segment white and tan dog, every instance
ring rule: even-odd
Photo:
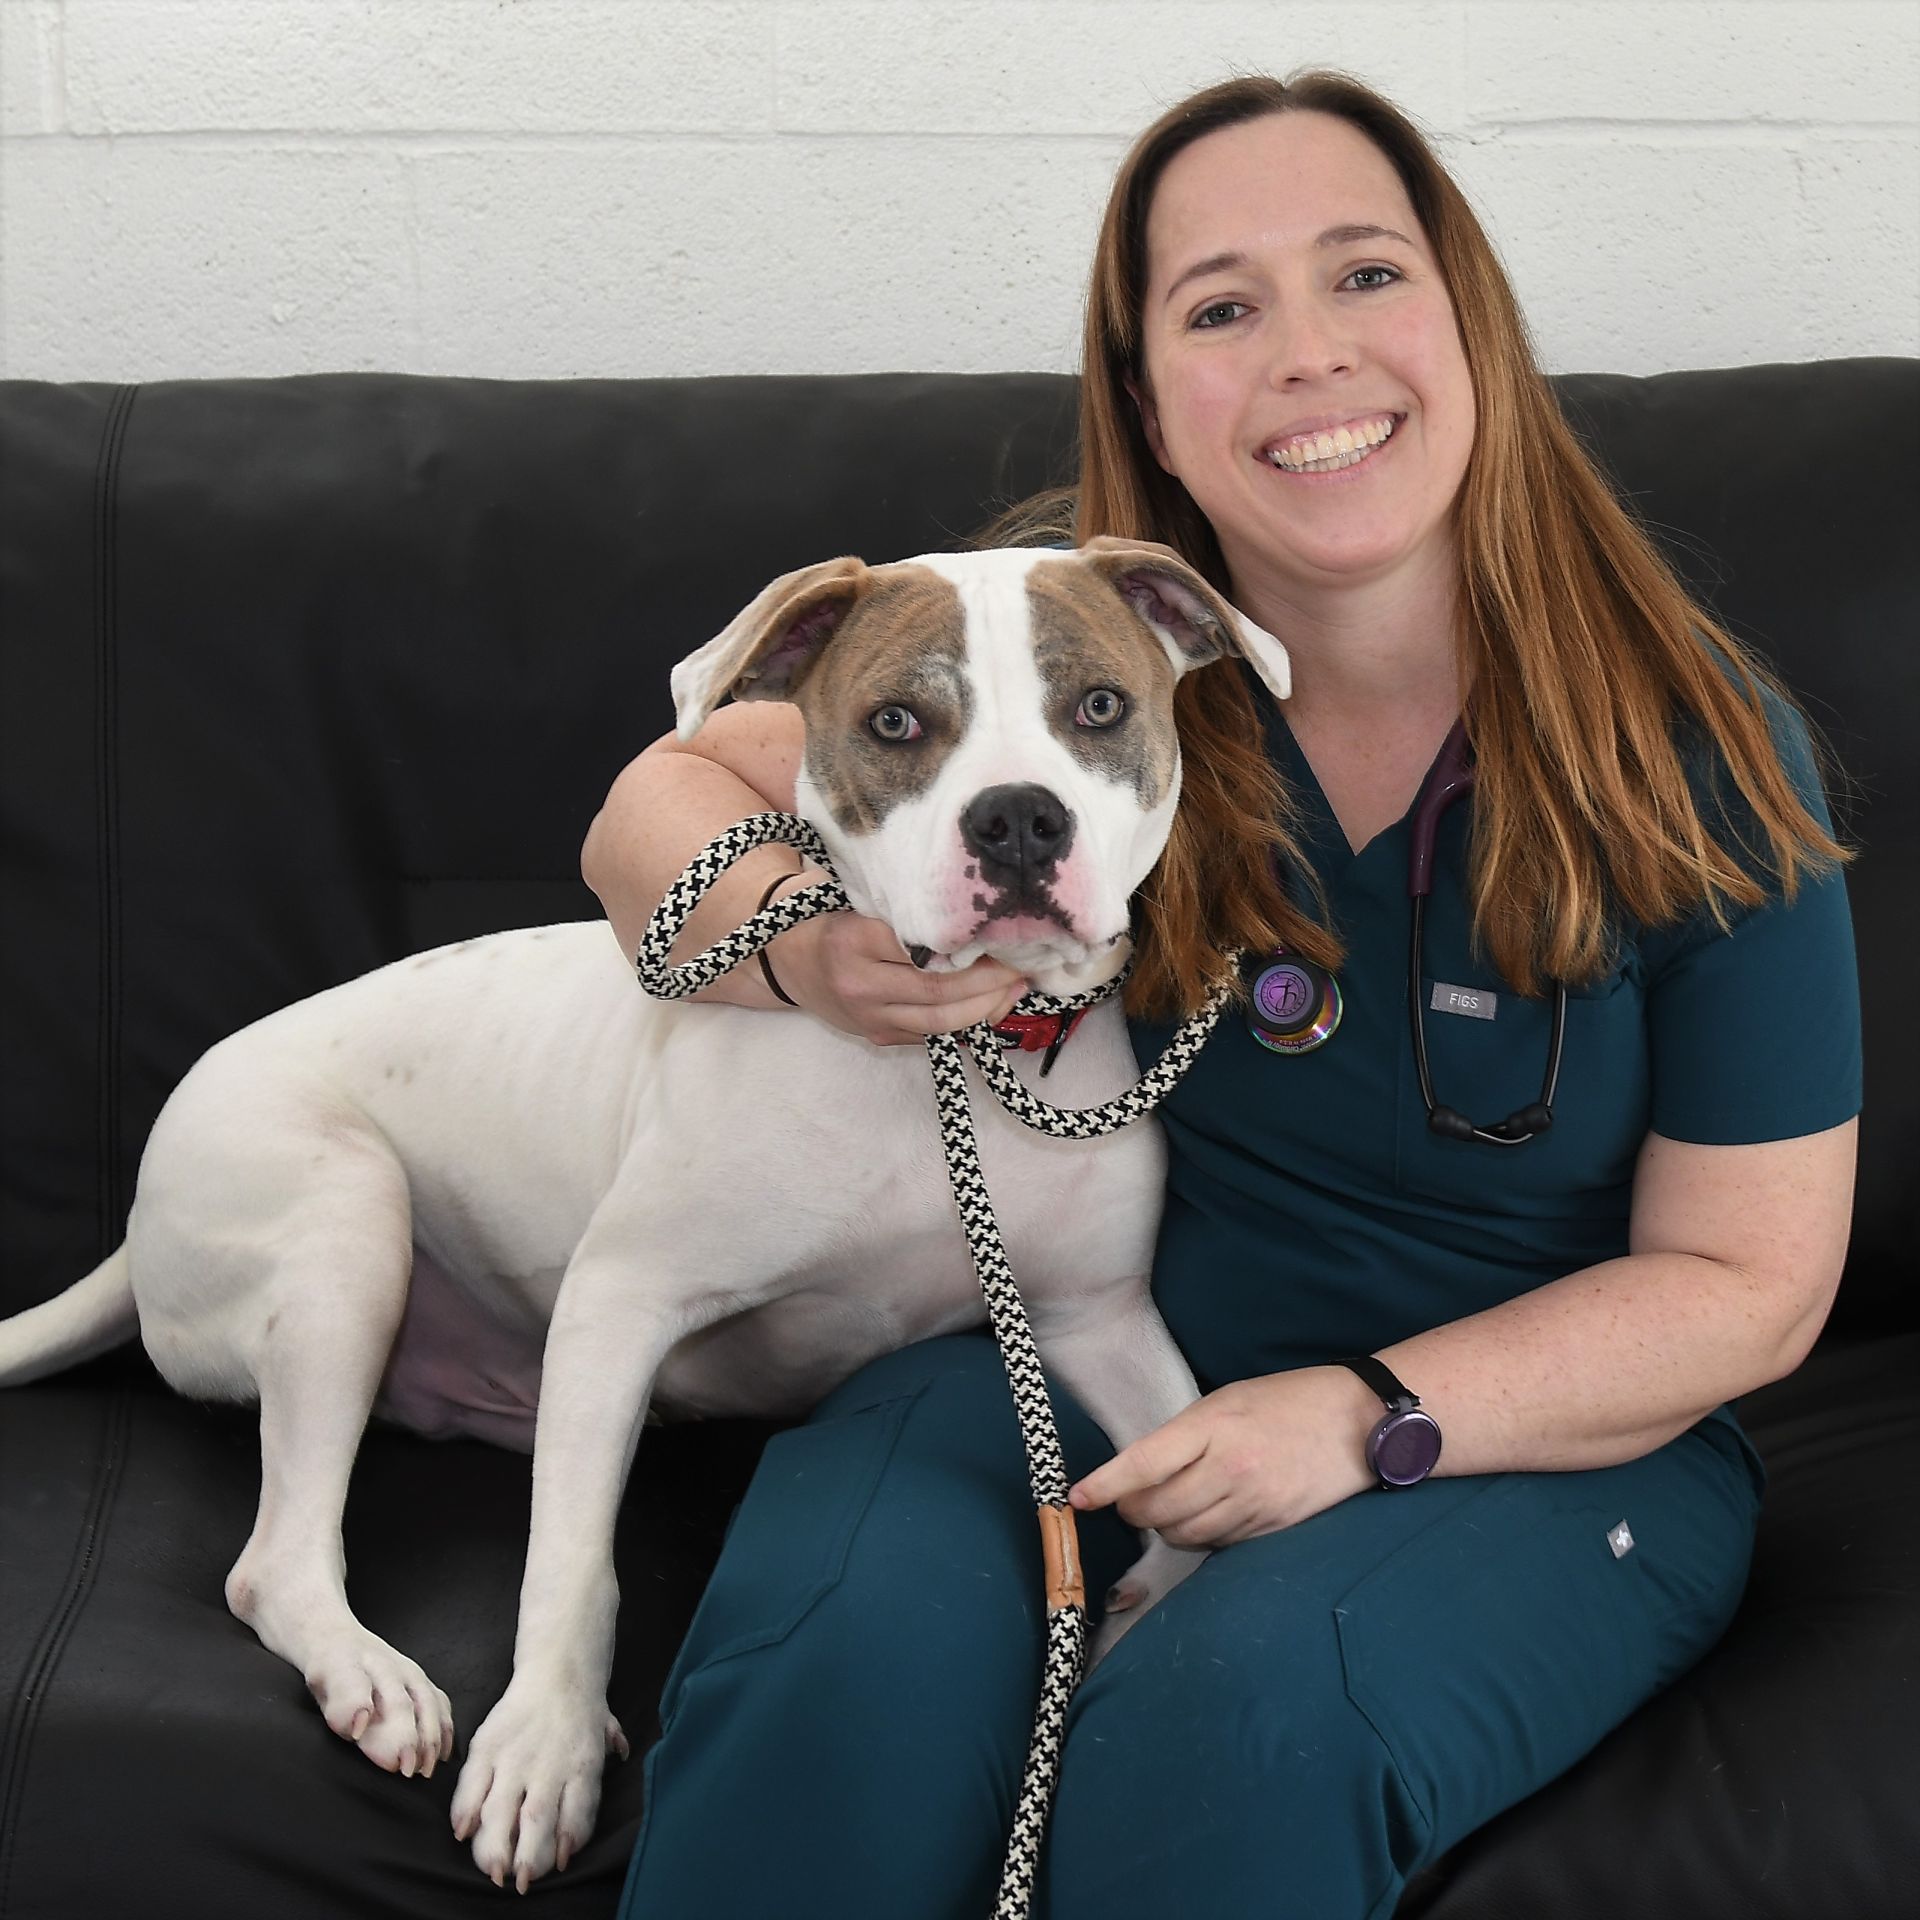
[[[262,1494],[256,1525],[226,1584],[232,1611],[304,1675],[331,1726],[387,1769],[428,1772],[453,1750],[451,1706],[420,1667],[360,1624],[345,1597],[340,1522],[351,1466],[369,1412],[433,1435],[470,1434],[533,1452],[532,1522],[511,1685],[471,1739],[452,1814],[483,1872],[525,1886],[581,1846],[594,1825],[605,1753],[627,1745],[605,1702],[617,1599],[611,1552],[616,1506],[647,1414],[800,1416],[864,1362],[911,1341],[981,1324],[984,1308],[944,1175],[924,1054],[875,1047],[811,1019],[647,999],[601,922],[502,933],[412,957],[290,1007],[217,1044],[161,1111],[147,1146],[124,1245],[86,1281],[0,1327],[0,1385],[43,1375],[139,1332],[160,1373],[183,1394],[261,1404]],[[1177,799],[1176,678],[1225,652],[1240,652],[1284,696],[1286,657],[1167,549],[1106,539],[1079,551],[1004,550],[872,566],[841,558],[781,578],[672,676],[680,733],[690,737],[726,695],[793,699],[806,719],[799,808],[824,837],[853,902],[938,968],[992,953],[1055,993],[1098,985],[1123,964],[1130,898],[1160,853]],[[975,1097],[982,1160],[1045,1363],[1122,1447],[1194,1399],[1195,1382],[1148,1298],[1164,1150],[1151,1122],[1091,1143],[1040,1136],[1008,1117],[982,1088]],[[1045,1087],[1066,1106],[1111,1098],[1136,1078],[1118,1000],[1090,1014]],[[1149,1537],[1120,1630],[1198,1561]]]

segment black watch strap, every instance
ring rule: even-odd
[[[1372,1356],[1362,1355],[1343,1358],[1337,1363],[1350,1369],[1379,1397],[1390,1412],[1421,1405],[1418,1396],[1411,1393],[1383,1362]]]

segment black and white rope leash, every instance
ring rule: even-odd
[[[978,1155],[962,1054],[963,1045],[1003,1105],[1030,1129],[1083,1140],[1117,1130],[1150,1112],[1187,1071],[1228,1002],[1229,986],[1221,983],[1201,1011],[1177,1031],[1160,1060],[1131,1090],[1100,1106],[1068,1110],[1039,1099],[1014,1073],[990,1024],[926,1040],[948,1173],[1017,1410],[1042,1532],[1048,1594],[1047,1645],[1039,1700],[993,1920],[1023,1920],[1029,1911],[1046,1822],[1058,1773],[1067,1709],[1085,1663],[1087,1607],[1067,1474],[1036,1344],[1006,1255]],[[819,834],[796,816],[771,812],[744,819],[709,842],[668,890],[648,924],[635,962],[640,984],[654,998],[681,999],[709,985],[794,925],[849,904]],[[735,931],[701,954],[675,967],[667,957],[696,905],[723,873],[747,853],[772,842],[796,846],[830,877],[763,906]],[[1018,1004],[1021,1014],[1065,1016],[1096,1003],[1121,985],[1125,975],[1076,997],[1030,994]]]

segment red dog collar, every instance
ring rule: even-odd
[[[1074,1032],[1088,1009],[1083,1008],[1068,1014],[1010,1014],[993,1029],[1008,1050],[1057,1053]]]

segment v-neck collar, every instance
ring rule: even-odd
[[[1364,859],[1371,859],[1385,841],[1403,841],[1425,785],[1446,750],[1447,736],[1443,737],[1402,815],[1376,831],[1362,847],[1354,849],[1311,764],[1285,716],[1283,705],[1249,673],[1249,683],[1255,687],[1270,747],[1297,795],[1305,802],[1305,828],[1321,858],[1322,877],[1328,877],[1328,861],[1343,870]]]

